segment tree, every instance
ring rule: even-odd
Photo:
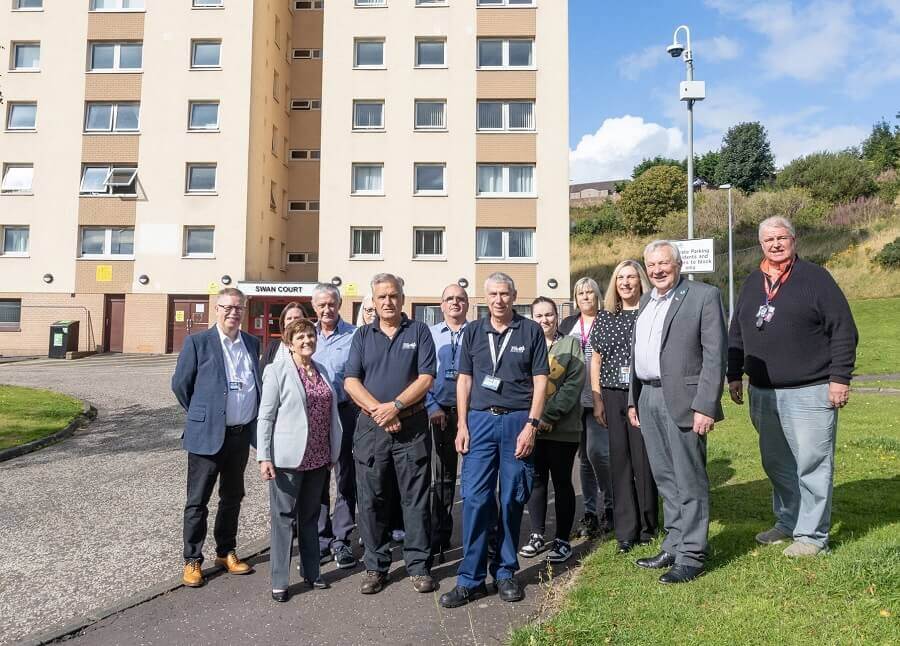
[[[632,173],[632,177],[636,179],[644,172],[654,167],[666,165],[686,169],[686,160],[680,161],[674,159],[661,156],[656,156],[652,158],[644,158],[639,164],[635,166]]]
[[[826,152],[814,153],[794,160],[779,173],[776,184],[780,188],[794,187],[807,188],[813,198],[835,204],[854,200],[858,198],[874,194],[878,188],[874,178],[873,166],[852,152],[845,151],[838,153]]]
[[[729,129],[724,138],[715,180],[717,184],[729,183],[746,192],[752,192],[769,183],[774,175],[774,160],[765,128],[759,122],[747,122],[736,125]]]
[[[669,212],[685,208],[687,200],[687,175],[680,167],[671,165],[657,165],[645,171],[626,187],[618,205],[622,212],[622,220],[627,230],[631,233],[639,235],[646,235],[657,231],[660,222]]]
[[[710,151],[698,157],[695,156],[694,169],[695,176],[703,179],[710,184],[715,184],[718,173],[718,168],[720,164],[721,156],[718,151]]]
[[[869,137],[862,142],[862,154],[865,159],[872,163],[877,173],[900,165],[900,127],[893,128],[883,119],[874,125]]]

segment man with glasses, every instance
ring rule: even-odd
[[[452,513],[458,463],[458,454],[455,448],[455,439],[457,431],[457,405],[456,385],[463,332],[466,326],[469,304],[467,292],[457,284],[451,284],[444,289],[441,300],[441,310],[445,320],[429,328],[436,347],[437,369],[434,383],[426,398],[426,402],[434,443],[434,468],[435,474],[432,501],[432,553],[441,553],[450,546],[453,526]]]
[[[834,476],[834,456],[838,410],[848,403],[858,335],[848,302],[827,270],[796,255],[796,239],[793,225],[784,217],[770,217],[759,224],[759,237],[764,257],[758,269],[747,277],[732,315],[729,337],[727,376],[732,401],[743,404],[743,373],[749,376],[750,419],[757,431],[763,466],[773,486],[774,527],[756,535],[756,541],[764,546],[791,542],[782,553],[789,557],[811,557],[827,550]]]
[[[217,324],[204,333],[188,336],[180,353],[171,383],[172,391],[187,414],[183,435],[183,447],[188,453],[187,492],[183,523],[184,557],[183,583],[189,587],[201,587],[205,582],[201,567],[203,556],[202,548],[207,532],[208,502],[218,479],[219,503],[215,521],[216,563],[232,574],[243,575],[251,572],[252,568],[236,556],[236,541],[241,501],[244,496],[244,473],[248,458],[251,440],[255,440],[257,414],[262,384],[258,373],[259,341],[240,329],[245,307],[245,295],[234,287],[219,291],[215,308]]]

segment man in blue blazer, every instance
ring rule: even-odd
[[[171,384],[173,393],[186,412],[183,447],[188,453],[187,495],[184,511],[184,585],[200,588],[205,582],[201,568],[203,558],[202,547],[207,531],[208,503],[217,480],[219,484],[219,503],[215,521],[216,563],[232,574],[249,574],[253,569],[238,558],[235,551],[240,505],[245,493],[243,477],[251,443],[255,438],[261,383],[258,371],[259,344],[256,338],[239,330],[246,303],[244,294],[236,288],[226,288],[219,292],[215,309],[216,324],[206,332],[188,336],[179,356]]]

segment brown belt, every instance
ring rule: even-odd
[[[425,405],[423,401],[420,401],[402,409],[398,413],[398,419],[405,419],[415,414],[425,410]],[[366,415],[371,417],[367,411],[363,409],[361,412]]]

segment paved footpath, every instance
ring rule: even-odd
[[[64,442],[0,465],[0,644],[9,643],[115,604],[181,574],[181,521],[186,465],[179,438],[184,415],[168,389],[175,357],[105,355],[74,361],[40,360],[0,365],[0,383],[52,388],[92,402],[99,410],[96,421]],[[113,616],[83,630],[75,641],[85,644],[204,644],[245,643],[262,636],[271,643],[318,644],[360,644],[384,641],[400,644],[478,644],[506,642],[510,627],[521,625],[540,610],[549,574],[543,562],[522,561],[527,600],[517,604],[502,603],[493,595],[467,608],[445,611],[436,604],[439,594],[453,587],[459,548],[447,552],[447,563],[434,565],[442,589],[435,596],[414,593],[396,549],[391,584],[379,595],[364,597],[358,593],[360,569],[346,571],[328,565],[322,570],[332,589],[307,593],[301,586],[295,570],[292,591],[296,593],[287,604],[276,604],[270,600],[270,573],[266,553],[254,560],[256,572],[248,577],[214,576],[206,587],[197,590],[181,588]],[[247,493],[241,516],[239,547],[268,538],[268,499],[251,456],[246,477]],[[206,544],[207,564],[213,560],[211,534]],[[588,545],[576,546],[576,556],[584,554]],[[459,520],[453,545],[459,545]],[[555,578],[567,568],[556,568]]]

